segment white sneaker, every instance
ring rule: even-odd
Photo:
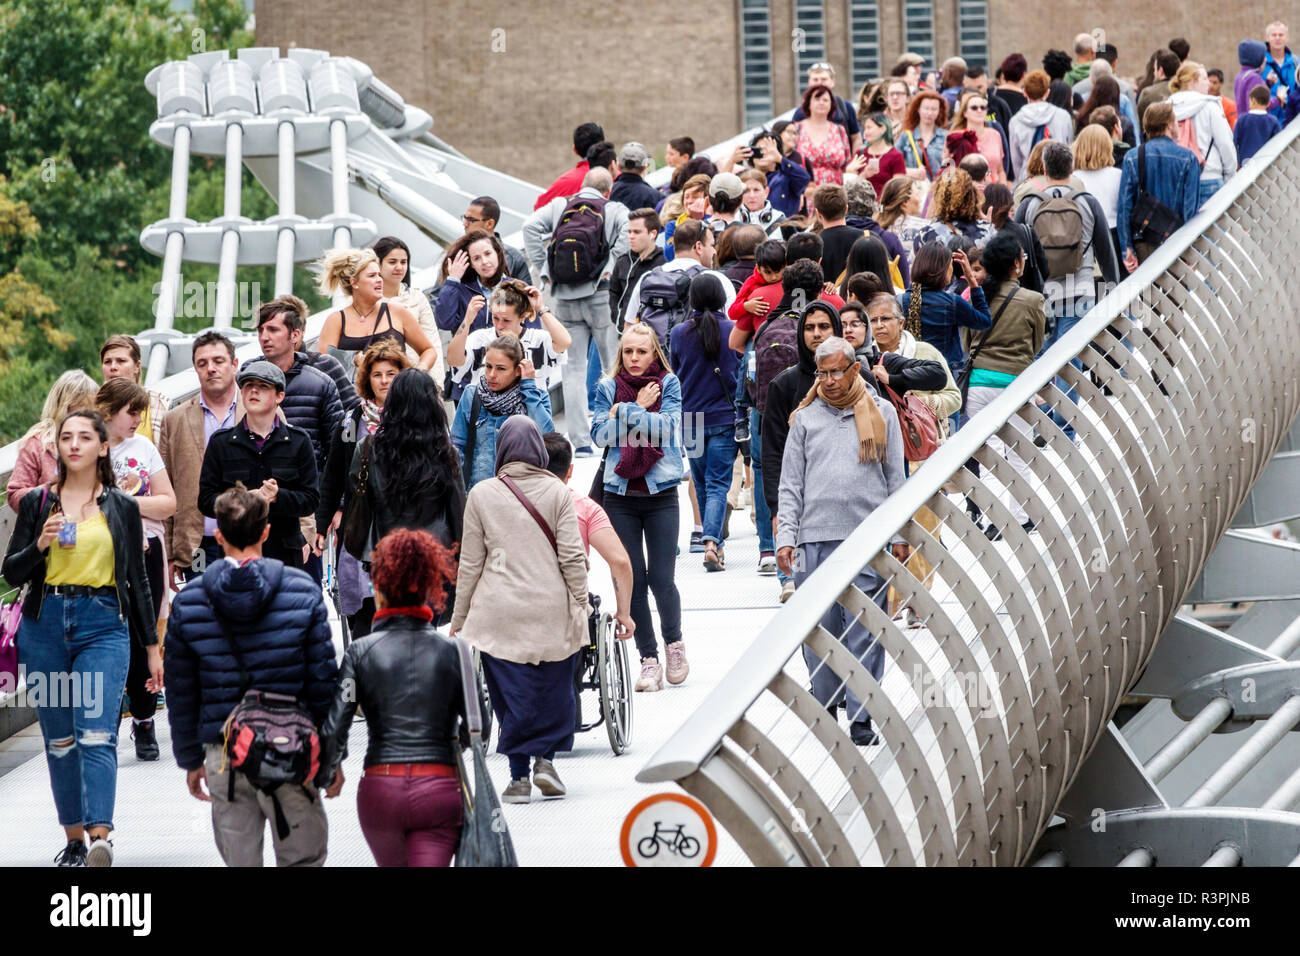
[[[760,557],[758,564],[757,573],[764,576],[771,576],[777,574],[777,562],[774,554],[769,552],[764,552]]]
[[[794,580],[788,580],[783,584],[780,596],[781,603],[786,603],[790,597],[794,594],[796,587]]]
[[[684,644],[681,640],[665,645],[665,654],[667,659],[666,676],[669,684],[678,685],[684,682],[689,673],[689,666],[684,651]]]
[[[86,855],[86,867],[112,867],[114,853],[112,842],[105,838],[93,838]]]
[[[637,692],[654,692],[661,691],[663,687],[662,667],[656,658],[643,658],[640,676],[636,682],[634,689]]]

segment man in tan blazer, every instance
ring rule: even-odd
[[[167,548],[171,589],[178,590],[182,582],[202,573],[209,563],[220,559],[223,553],[214,536],[216,520],[205,518],[198,510],[198,488],[204,454],[209,440],[217,430],[235,425],[244,417],[244,411],[236,384],[237,361],[232,341],[212,330],[196,338],[192,350],[192,361],[200,383],[200,393],[170,410],[163,421],[159,449],[173,482],[177,499],[177,509],[173,517],[167,520]]]

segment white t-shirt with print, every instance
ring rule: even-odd
[[[118,488],[128,495],[137,496],[147,496],[151,494],[151,476],[165,470],[165,465],[155,445],[148,438],[135,434],[111,450],[110,457]],[[165,526],[162,520],[143,517],[146,538],[165,538]]]
[[[520,341],[528,358],[535,365],[537,385],[544,391],[559,383],[562,374],[559,364],[559,356],[554,350],[550,333],[542,328],[524,327]],[[452,381],[462,385],[467,389],[476,388],[480,379],[487,349],[498,336],[493,328],[481,328],[468,333],[465,347],[466,361],[452,373]]]

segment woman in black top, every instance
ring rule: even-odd
[[[83,409],[64,416],[56,431],[60,475],[52,485],[33,488],[24,496],[3,564],[3,577],[12,586],[27,586],[17,638],[20,665],[26,672],[28,700],[35,706],[43,737],[56,810],[68,844],[55,860],[59,866],[111,866],[114,851],[110,842],[115,804],[119,712],[133,640],[145,648],[150,676],[145,687],[152,693],[163,689],[163,671],[145,565],[141,519],[137,500],[117,489],[109,454],[109,433],[100,415]]]
[[[463,818],[455,747],[466,713],[461,667],[455,645],[433,627],[433,614],[443,607],[446,586],[456,576],[453,554],[422,530],[397,530],[381,540],[373,551],[372,572],[377,610],[372,635],[350,644],[341,663],[339,685],[322,729],[322,778],[335,781],[326,794],[336,795],[344,782],[340,764],[346,755],[349,730],[358,705],[364,707],[368,737],[364,775],[358,790],[358,812],[362,831],[379,866],[449,866],[456,847]]]
[[[418,367],[427,372],[436,363],[438,352],[411,312],[395,301],[386,301],[383,296],[383,280],[378,259],[373,249],[330,251],[321,261],[322,273],[318,283],[319,291],[326,296],[341,292],[352,296],[352,304],[326,319],[318,338],[317,351],[322,354],[347,353],[355,362],[364,350],[381,339],[391,339],[404,349],[408,342],[419,354]]]

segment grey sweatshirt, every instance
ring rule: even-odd
[[[849,536],[865,518],[904,483],[904,452],[897,413],[889,401],[873,396],[887,426],[887,452],[884,462],[858,462],[859,443],[852,408],[837,410],[820,398],[796,413],[784,449],[779,490],[777,547],[796,546],[811,542],[841,541]]]

